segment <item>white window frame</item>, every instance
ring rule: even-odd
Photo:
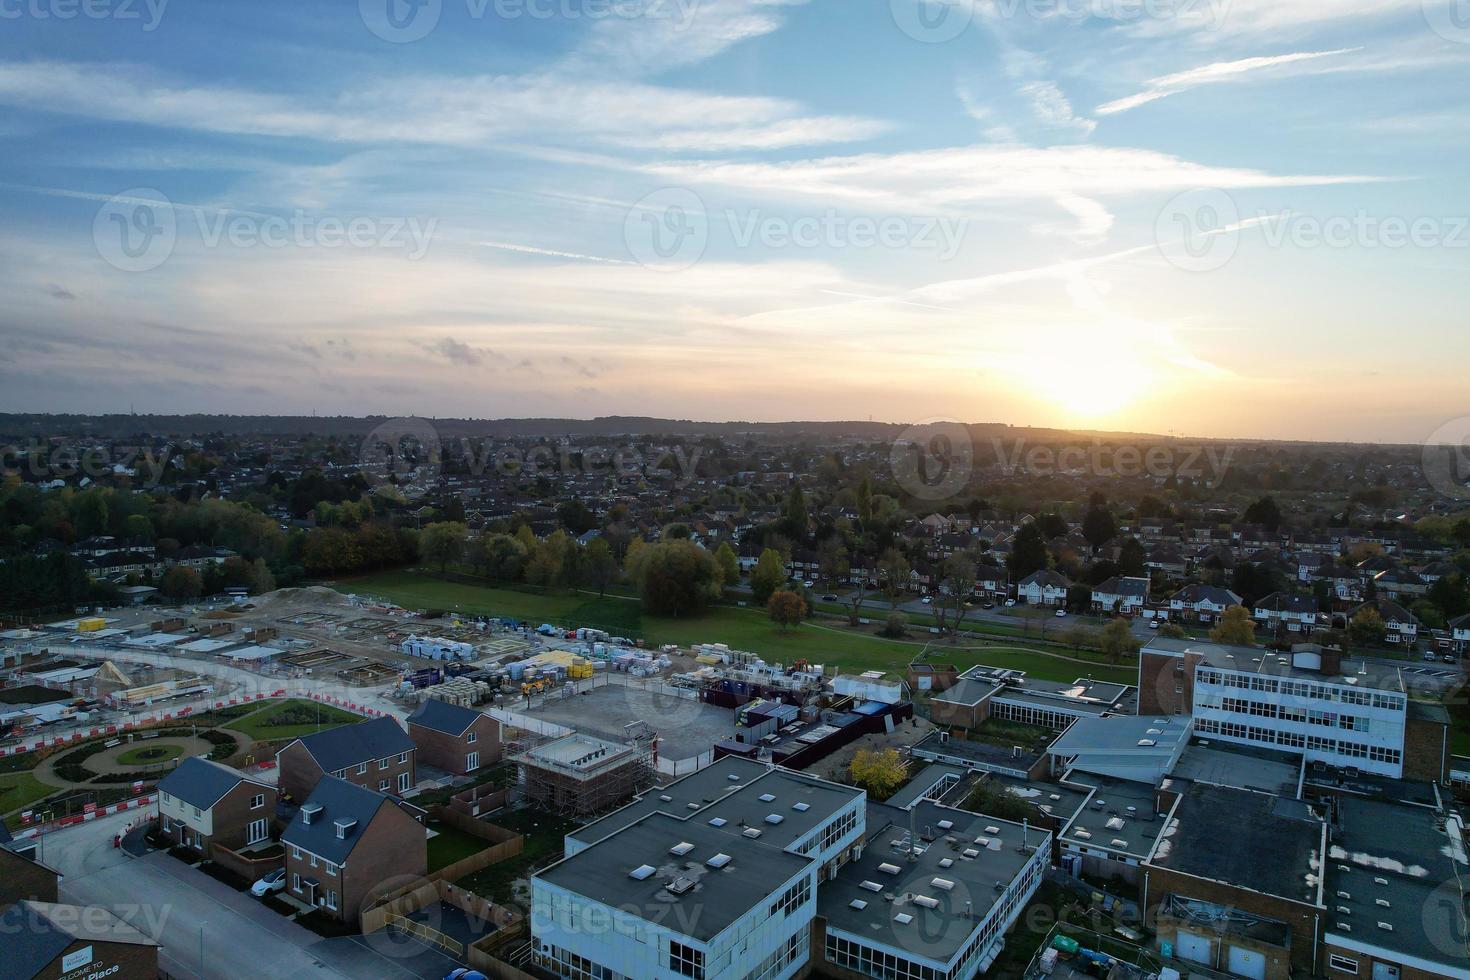
[[[479,751],[472,751],[467,754],[466,759],[466,772],[471,772],[479,768]]]
[[[1355,975],[1359,974],[1359,960],[1336,953],[1329,953],[1328,964],[1330,968],[1345,973]]]

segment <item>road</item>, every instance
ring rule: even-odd
[[[161,944],[160,965],[173,976],[228,980],[245,975],[282,980],[307,976],[345,980],[368,976],[401,980],[438,979],[459,964],[418,942],[383,933],[368,937],[325,939],[279,915],[255,900],[159,851],[135,858],[112,846],[112,838],[140,816],[135,810],[46,835],[36,857],[63,874],[61,901],[105,907]]]

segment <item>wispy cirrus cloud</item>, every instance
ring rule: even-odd
[[[1200,87],[1240,81],[1259,74],[1277,72],[1307,63],[1359,52],[1362,48],[1344,48],[1325,51],[1292,53],[1279,55],[1254,57],[1224,62],[1218,62],[1146,80],[1143,91],[1101,105],[1095,111],[1100,115],[1110,115],[1128,111],[1158,100]]]

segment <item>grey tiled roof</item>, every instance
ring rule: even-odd
[[[240,782],[248,779],[242,773],[220,764],[198,757],[189,757],[158,782],[159,790],[202,810],[209,809]]]
[[[304,736],[298,740],[322,768],[324,772],[330,773],[356,766],[360,763],[397,755],[414,749],[414,744],[396,720],[390,717],[383,717]]]
[[[472,708],[457,706],[438,699],[431,698],[424,701],[407,719],[408,723],[416,725],[453,736],[463,735],[482,713]]]
[[[326,776],[320,780],[308,799],[292,818],[281,838],[283,844],[301,848],[336,864],[344,864],[369,824],[381,807],[394,805],[394,800],[385,794],[370,790],[331,776]],[[355,820],[356,824],[339,839],[336,827],[339,821]],[[314,806],[322,807],[310,824],[306,823],[306,812]]]

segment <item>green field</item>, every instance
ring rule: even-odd
[[[0,775],[0,814],[12,814],[27,808],[32,804],[53,793],[60,792],[56,787],[44,785],[27,772]]]
[[[769,660],[790,663],[798,659],[835,666],[845,671],[879,669],[899,672],[925,645],[925,640],[891,640],[815,621],[790,631],[776,630],[762,610],[721,604],[695,617],[677,618],[641,616],[641,634],[648,646],[723,642],[737,649],[752,651]],[[638,609],[636,600],[612,596],[599,600],[583,593],[537,594],[458,581],[444,581],[425,574],[400,571],[335,583],[340,591],[381,597],[410,609],[443,609],[528,620],[599,626],[597,618],[581,618],[591,601],[600,609],[616,603],[630,611]],[[981,662],[999,667],[1023,669],[1041,679],[1069,681],[1084,675],[1103,680],[1131,683],[1137,676],[1133,667],[1077,663],[1032,649],[1026,641],[999,643],[970,647],[935,644],[930,660],[968,666]],[[1052,651],[1068,658],[1070,651]]]
[[[317,732],[365,720],[360,716],[341,709],[307,700],[293,699],[269,704],[252,713],[225,723],[224,727],[237,731],[254,741],[277,741],[297,738]]]

